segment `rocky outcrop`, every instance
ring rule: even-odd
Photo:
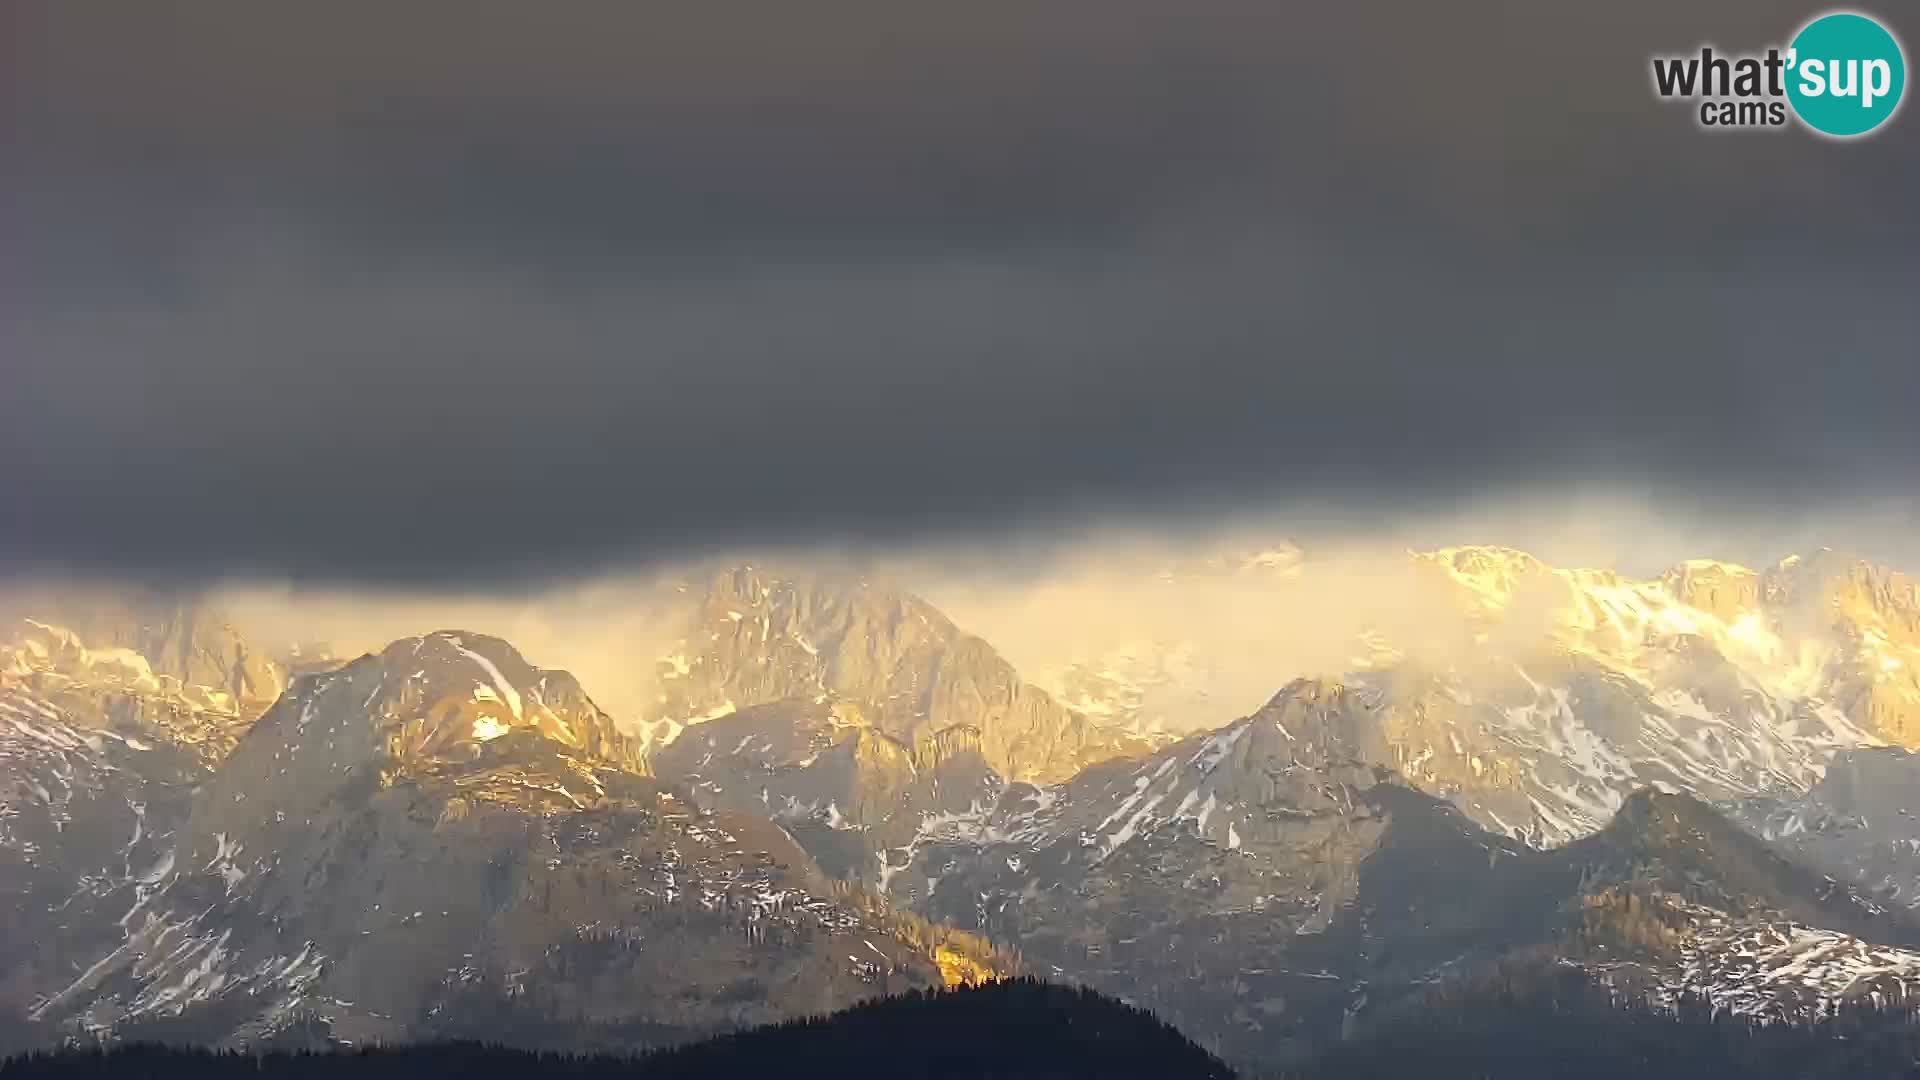
[[[149,593],[108,594],[87,589],[9,598],[0,603],[0,694],[15,690],[55,705],[67,720],[90,728],[142,734],[189,748],[209,766],[216,764],[285,688],[285,670],[254,648],[218,613],[197,599]]]
[[[1835,752],[1914,740],[1920,700],[1920,591],[1904,576],[1824,552],[1761,570],[1707,560],[1691,560],[1649,580],[1604,570],[1556,568],[1523,551],[1498,547],[1458,547],[1413,555],[1409,602],[1436,625],[1409,629],[1420,641],[1370,637],[1343,678],[1359,703],[1349,725],[1368,739],[1361,756],[1452,802],[1484,826],[1536,845],[1564,843],[1603,826],[1630,792],[1650,784],[1720,802],[1797,798],[1817,783]],[[1217,657],[1182,655],[1178,672],[1218,681]],[[1073,684],[1091,709],[1132,708],[1126,695],[1102,701],[1084,680]],[[1170,657],[1153,678],[1174,672]]]
[[[924,817],[993,804],[1003,783],[986,762],[978,729],[961,725],[925,734],[911,745],[876,728],[857,705],[801,699],[753,707],[692,727],[670,745],[656,748],[651,762],[658,775],[683,780],[699,805],[769,815],[782,824],[828,871],[843,878],[877,881],[883,869],[882,853],[912,836]]]
[[[0,1050],[8,1028],[20,1025],[45,994],[74,978],[76,958],[106,955],[123,942],[118,920],[171,871],[195,786],[206,778],[202,762],[192,753],[173,744],[77,722],[53,703],[16,690],[0,695],[0,974]]]
[[[1890,743],[1911,748],[1920,747],[1920,585],[1910,576],[1822,550],[1810,557],[1785,560],[1766,575],[1763,595],[1778,620],[1826,647],[1819,693],[1864,728]]]
[[[946,983],[945,971],[1007,972],[1010,962],[979,942],[908,917],[827,877],[790,837],[766,817],[704,810],[685,791],[635,772],[637,750],[565,673],[535,669],[501,640],[451,631],[398,642],[379,653],[296,683],[195,794],[175,844],[107,905],[109,941],[96,934],[35,979],[27,1019],[44,1039],[81,1029],[117,1038],[164,1038],[253,1046],[297,1026],[350,1042],[461,1038],[574,1048],[650,1046],[720,1029],[823,1011],[878,993]]]
[[[1832,710],[1869,736],[1904,745],[1920,738],[1920,587],[1905,575],[1824,550],[1761,570],[1706,560],[1687,561],[1653,581],[1632,580],[1605,571],[1552,569],[1521,553],[1498,549],[1451,549],[1419,557],[1443,570],[1486,630],[1500,625],[1517,609],[1534,619],[1544,612],[1546,633],[1531,649],[1582,654],[1628,677],[1640,677],[1678,646],[1716,654],[1753,686],[1789,709]],[[1526,639],[1499,638],[1509,658],[1525,664]],[[1518,602],[1531,589],[1538,602],[1530,607]]]
[[[1763,576],[1748,568],[1709,560],[1684,562],[1662,574],[1661,583],[1681,604],[1707,613],[1724,623],[1733,623],[1759,607],[1763,588]]]
[[[1920,908],[1920,795],[1920,755],[1895,746],[1842,752],[1834,758],[1823,779],[1803,796],[1746,800],[1735,807],[1735,816],[1744,826],[1788,854],[1893,906]]]
[[[1139,763],[1099,765],[1061,786],[1013,785],[991,811],[929,819],[910,843],[890,854],[889,891],[933,918],[1020,944],[1028,964],[1150,1006],[1234,1061],[1272,1063],[1334,1039],[1357,1019],[1419,1000],[1431,987],[1519,957],[1573,965],[1657,1004],[1693,992],[1756,1014],[1805,1016],[1848,995],[1899,994],[1920,975],[1920,928],[1776,854],[1697,800],[1645,790],[1630,794],[1599,834],[1544,851],[1482,829],[1451,805],[1414,790],[1379,764],[1381,728],[1356,727],[1353,717],[1371,708],[1359,690],[1339,683],[1301,683],[1243,721],[1183,742]],[[1836,958],[1831,967],[1793,963],[1806,949]]]
[[[687,593],[686,613],[676,646],[656,663],[658,698],[639,724],[653,742],[668,744],[686,727],[746,707],[782,701],[824,698],[856,707],[872,728],[911,747],[957,727],[975,729],[985,761],[1004,777],[1037,780],[1064,780],[1088,764],[1137,750],[1132,739],[1105,731],[1028,683],[987,642],[963,632],[935,608],[911,594],[865,580],[845,576],[785,577],[748,565],[720,572]]]

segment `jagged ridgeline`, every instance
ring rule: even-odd
[[[1234,1062],[1282,1061],[1298,1056],[1433,986],[1518,956],[1545,955],[1630,998],[1664,1008],[1691,994],[1738,1015],[1804,1021],[1835,1003],[1900,1004],[1920,985],[1920,933],[1908,912],[1884,907],[1785,858],[1699,800],[1644,790],[1629,797],[1607,827],[1570,845],[1540,850],[1482,828],[1451,804],[1411,788],[1343,736],[1348,691],[1310,684],[1230,727],[1177,744],[1143,761],[1101,765],[1056,788],[1013,787],[991,811],[930,820],[889,877],[894,897],[933,918],[1019,944],[1029,970],[1059,973],[1152,1008]]]
[[[299,1038],[330,1045],[478,1038],[551,1049],[658,1047],[913,991],[1029,972],[1095,988],[1164,1016],[1212,1052],[1244,1066],[1303,1065],[1332,1042],[1381,1030],[1434,992],[1520,965],[1541,964],[1665,1016],[1698,998],[1726,1015],[1800,1024],[1834,1007],[1901,1008],[1920,987],[1915,841],[1905,800],[1915,760],[1902,749],[1919,607],[1905,578],[1822,556],[1760,571],[1696,562],[1651,581],[1552,568],[1507,549],[1455,549],[1406,559],[1405,569],[1460,617],[1465,650],[1398,648],[1377,634],[1345,675],[1292,679],[1245,715],[1148,730],[1076,686],[1098,721],[1025,682],[999,654],[910,593],[855,577],[736,567],[670,586],[659,610],[673,632],[664,654],[641,656],[648,703],[616,719],[567,673],[536,667],[501,639],[461,630],[404,638],[356,660],[266,659],[205,604],[145,605],[137,618],[40,607],[13,622],[0,669],[0,1040],[16,1048],[67,1039],[161,1039],[240,1048]],[[1290,582],[1314,564],[1294,551],[1285,558],[1198,560],[1178,573]],[[1159,664],[1170,679],[1207,667]]]
[[[287,677],[284,665],[247,641],[223,614],[195,595],[154,591],[73,588],[58,590],[12,590],[0,594],[0,707],[35,712],[43,706],[73,717],[90,728],[157,737],[193,753],[208,767],[218,763],[259,715],[284,692]]]
[[[1210,597],[1195,616],[1164,600],[1153,615],[1108,631],[1099,616],[1050,611],[1061,647],[1030,644],[1020,661],[1028,676],[1096,719],[1186,733],[1210,730],[1259,706],[1293,671],[1350,688],[1349,737],[1414,785],[1448,799],[1484,826],[1536,845],[1561,844],[1601,827],[1632,790],[1658,784],[1716,801],[1805,795],[1835,752],[1887,744],[1914,746],[1920,727],[1920,588],[1906,575],[1823,551],[1757,569],[1708,560],[1688,561],[1647,579],[1603,569],[1560,568],[1512,548],[1461,547],[1365,562],[1285,548],[1168,566],[1146,593]]]
[[[974,753],[1000,776],[1015,780],[1063,781],[1091,763],[1138,750],[1138,740],[1125,732],[1105,729],[1028,683],[986,641],[964,632],[931,604],[892,585],[843,574],[787,574],[752,565],[721,570],[684,584],[671,593],[669,623],[676,625],[667,654],[654,662],[655,701],[640,703],[639,716],[650,743],[672,743],[687,727],[753,706],[783,703],[818,705],[897,744],[903,757],[940,755],[945,745]]]
[[[1421,787],[1449,798],[1482,824],[1538,844],[1563,843],[1600,827],[1633,789],[1653,784],[1713,801],[1802,794],[1818,781],[1835,752],[1914,740],[1920,729],[1920,590],[1905,576],[1825,552],[1758,570],[1712,561],[1686,562],[1655,579],[1637,580],[1606,571],[1557,569],[1509,549],[1462,547],[1416,557],[1416,562],[1466,613],[1471,646],[1440,665],[1414,652],[1397,659],[1389,652],[1350,680],[1367,691],[1367,726],[1378,730],[1387,763]]]
[[[209,773],[200,759],[20,689],[0,731],[10,802],[38,812],[31,835],[8,826],[8,1039],[16,1046],[74,1037],[254,1045],[297,1027],[345,1044],[481,1037],[558,1048],[653,1046],[848,1005],[877,995],[1011,974],[1015,958],[971,935],[938,928],[838,883],[768,817],[699,809],[681,788],[643,775],[637,748],[565,673],[534,668],[502,640],[453,631],[410,638],[321,674],[300,677]],[[43,773],[71,781],[57,798],[40,799]]]
[[[1838,753],[1818,784],[1804,795],[1787,794],[1743,800],[1734,811],[1743,825],[1806,864],[1869,892],[1889,904],[1912,908],[1920,903],[1920,819],[1914,812],[1920,805],[1920,756],[1903,748],[1888,746]]]
[[[1556,568],[1514,549],[1469,546],[1419,554],[1376,568],[1422,617],[1422,627],[1370,627],[1342,646],[1345,667],[1310,682],[1346,689],[1342,738],[1418,787],[1448,799],[1484,826],[1536,846],[1561,844],[1602,827],[1634,789],[1659,785],[1717,802],[1805,796],[1835,753],[1920,740],[1920,591],[1907,576],[1824,551],[1759,569],[1696,559],[1644,580],[1605,570]],[[1180,734],[1214,730],[1269,696],[1292,661],[1284,644],[1262,652],[1258,619],[1223,653],[1217,629],[1169,623],[1157,639],[1120,638],[1093,658],[1079,654],[1104,631],[1060,611],[1062,653],[1028,655],[1030,686],[982,640],[962,632],[924,601],[878,581],[750,566],[690,579],[666,602],[679,626],[637,711],[663,770],[697,776],[721,802],[765,789],[774,810],[817,826],[869,828],[884,844],[838,841],[837,871],[871,875],[879,848],[900,846],[892,793],[911,788],[909,817],[965,810],[964,784],[946,781],[935,801],[923,776],[929,731],[1003,780],[1053,784],[1114,758],[1138,758]],[[1245,589],[1273,604],[1272,620],[1297,625],[1286,589],[1322,573],[1311,553],[1285,547],[1171,565],[1152,581],[1160,591]],[[811,755],[827,726],[865,731],[854,792],[844,779],[854,767]],[[732,719],[697,748],[671,749],[681,735],[721,716]],[[835,779],[795,773],[804,762],[822,763]],[[1239,709],[1223,711],[1251,685],[1261,689]]]

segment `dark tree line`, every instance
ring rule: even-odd
[[[867,1003],[829,1017],[790,1021],[637,1057],[538,1053],[467,1043],[342,1052],[250,1054],[147,1046],[27,1055],[0,1065],[0,1080],[259,1080],[264,1074],[282,1080],[426,1080],[459,1078],[551,1076],[590,1080],[684,1080],[729,1077],[895,1077],[905,1080],[1017,1078],[1232,1078],[1231,1070],[1151,1014],[1087,990],[1019,979],[959,990],[919,991]]]
[[[538,1053],[468,1042],[351,1051],[232,1053],[144,1045],[108,1050],[32,1054],[0,1064],[0,1080],[324,1080],[413,1080],[545,1076],[585,1080],[705,1080],[722,1077],[898,1077],[906,1080],[1016,1078],[1231,1078],[1233,1071],[1151,1014],[1088,990],[1019,979],[969,989],[913,992],[861,1005],[829,1017],[790,1021],[639,1056]],[[1516,963],[1440,989],[1377,1018],[1307,1063],[1249,1070],[1246,1076],[1281,1080],[1345,1080],[1408,1076],[1428,1080],[1690,1080],[1726,1076],[1772,1080],[1920,1076],[1920,1011],[1910,1007],[1833,1008],[1795,1022],[1760,1022],[1688,997],[1660,1010],[1620,997],[1571,967]]]

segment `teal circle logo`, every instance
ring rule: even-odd
[[[1795,112],[1804,123],[1821,134],[1842,138],[1867,134],[1888,120],[1899,107],[1905,87],[1905,60],[1897,39],[1874,19],[1859,14],[1844,12],[1824,15],[1807,24],[1790,43],[1787,95]]]

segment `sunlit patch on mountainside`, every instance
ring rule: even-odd
[[[336,1043],[511,1031],[525,1045],[653,1045],[910,988],[975,984],[1017,971],[1088,983],[1160,1011],[1239,1061],[1315,1044],[1418,992],[1514,959],[1549,957],[1655,1006],[1701,996],[1749,1016],[1797,1017],[1835,1002],[1900,1003],[1919,990],[1920,832],[1905,828],[1920,605],[1909,578],[1822,552],[1759,570],[1699,559],[1650,577],[1555,567],[1510,547],[1460,547],[1366,558],[1272,545],[1149,567],[1105,603],[1039,616],[1024,657],[1058,633],[1057,694],[904,581],[793,560],[684,567],[623,595],[647,614],[607,623],[595,648],[626,654],[624,714],[605,709],[565,670],[538,668],[483,629],[412,633],[351,660],[301,634],[264,648],[207,601],[92,618],[97,640],[54,618],[74,604],[23,612],[0,644],[0,857],[7,859],[10,1040],[187,1034],[235,1047],[311,1030]],[[588,641],[591,627],[556,607],[540,615],[553,640]],[[1133,595],[1163,597],[1107,627],[1115,650],[1088,649]],[[1224,718],[1218,711],[1264,679],[1255,706]],[[1034,584],[1034,600],[1089,593]]]

